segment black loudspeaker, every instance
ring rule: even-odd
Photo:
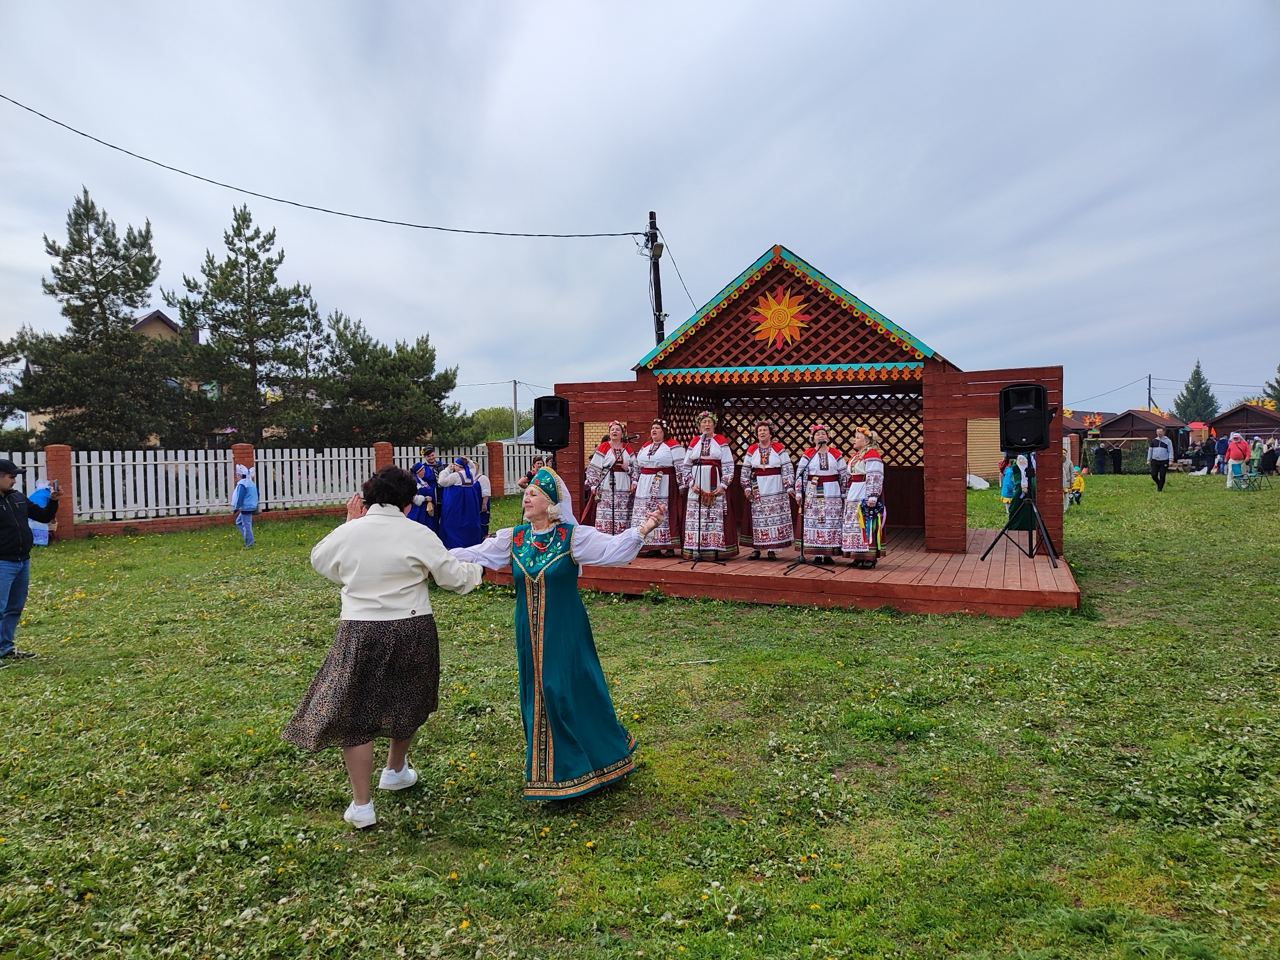
[[[563,449],[569,445],[569,417],[568,402],[565,398],[554,395],[535,397],[533,410],[534,426],[534,445],[539,449],[553,451]]]
[[[1051,416],[1045,387],[1039,384],[1011,384],[1000,391],[1000,417],[999,436],[1002,451],[1020,453],[1043,450],[1050,446],[1050,434],[1049,429]]]

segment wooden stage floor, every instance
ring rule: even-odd
[[[755,603],[812,606],[873,608],[887,606],[913,613],[967,613],[1014,617],[1029,610],[1057,608],[1078,609],[1081,593],[1064,559],[1054,570],[1046,556],[1038,552],[1033,561],[1002,539],[984,563],[978,559],[998,531],[970,529],[966,554],[926,552],[921,530],[890,530],[885,553],[873,570],[851,568],[847,560],[837,559],[833,574],[803,565],[784,577],[785,564],[795,557],[795,551],[779,552],[779,561],[747,560],[748,550],[721,566],[702,562],[693,567],[678,558],[640,558],[624,568],[584,567],[580,582],[584,588],[639,596],[654,587],[669,597],[706,597]],[[511,583],[510,573],[487,571],[485,576],[493,582]]]

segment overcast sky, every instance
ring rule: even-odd
[[[699,307],[774,242],[783,244],[965,369],[1062,363],[1069,404],[1115,410],[1145,404],[1145,383],[1092,399],[1146,373],[1182,380],[1198,356],[1212,381],[1225,404],[1275,376],[1280,357],[1280,5],[1266,0],[1038,3],[696,2],[356,3],[0,2],[0,91],[94,135],[171,164],[265,193],[371,215],[461,227],[538,232],[639,231],[652,208]],[[287,279],[309,282],[322,310],[343,309],[385,340],[429,333],[443,364],[460,366],[460,383],[620,379],[653,344],[644,261],[628,239],[544,240],[466,237],[356,222],[250,199],[257,221],[278,228]],[[83,183],[121,228],[151,218],[164,288],[174,288],[220,240],[240,197],[113,153],[0,101],[0,337],[23,325],[61,331],[57,304],[39,290],[48,266],[40,235],[65,238],[65,213]],[[664,257],[664,289],[670,329],[694,311]],[[510,388],[470,386],[454,394],[468,408],[510,401]],[[1167,406],[1179,384],[1157,381],[1156,402]],[[522,406],[542,390],[521,388]]]

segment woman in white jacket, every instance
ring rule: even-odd
[[[354,797],[343,818],[358,829],[377,822],[370,794],[374,737],[387,736],[391,742],[378,788],[397,791],[414,785],[418,777],[406,757],[414,733],[438,706],[439,644],[427,588],[428,576],[442,589],[461,594],[471,591],[481,581],[481,566],[451,557],[434,531],[406,517],[417,488],[409,472],[391,465],[376,473],[348,503],[348,520],[319,543],[310,554],[313,569],[341,587],[341,617],[334,642],[283,734],[285,740],[309,751],[341,746]]]

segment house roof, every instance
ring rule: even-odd
[[[1209,421],[1211,426],[1239,412],[1246,411],[1251,415],[1255,415],[1263,420],[1280,424],[1280,412],[1275,411],[1256,403],[1247,402],[1239,404]]]
[[[888,375],[905,367],[920,368],[925,360],[945,361],[936,351],[781,245],[774,245],[642,358],[634,367],[651,369],[659,377],[717,375],[754,380],[769,380],[837,375],[854,368]],[[808,321],[787,334],[785,347],[781,333],[773,344],[768,333],[756,333],[749,326],[768,314],[774,295],[789,297],[794,312],[807,311],[795,319]],[[868,348],[867,331],[876,343],[874,351]]]
[[[1186,424],[1178,418],[1161,413],[1154,413],[1148,410],[1136,409],[1131,409],[1115,415],[1102,422],[1100,429],[1105,429],[1109,424],[1126,416],[1132,416],[1145,421],[1156,427],[1182,427]]]
[[[1083,421],[1086,416],[1097,416],[1102,418],[1101,423],[1113,418],[1118,415],[1113,412],[1095,411],[1072,409],[1071,416],[1063,416],[1063,429],[1068,431],[1089,429],[1088,425]]]
[[[132,332],[138,332],[148,323],[152,321],[160,322],[178,336],[187,335],[183,328],[166,314],[163,310],[155,309],[138,319],[131,327]],[[198,330],[191,333],[192,341],[198,343],[200,338]]]

